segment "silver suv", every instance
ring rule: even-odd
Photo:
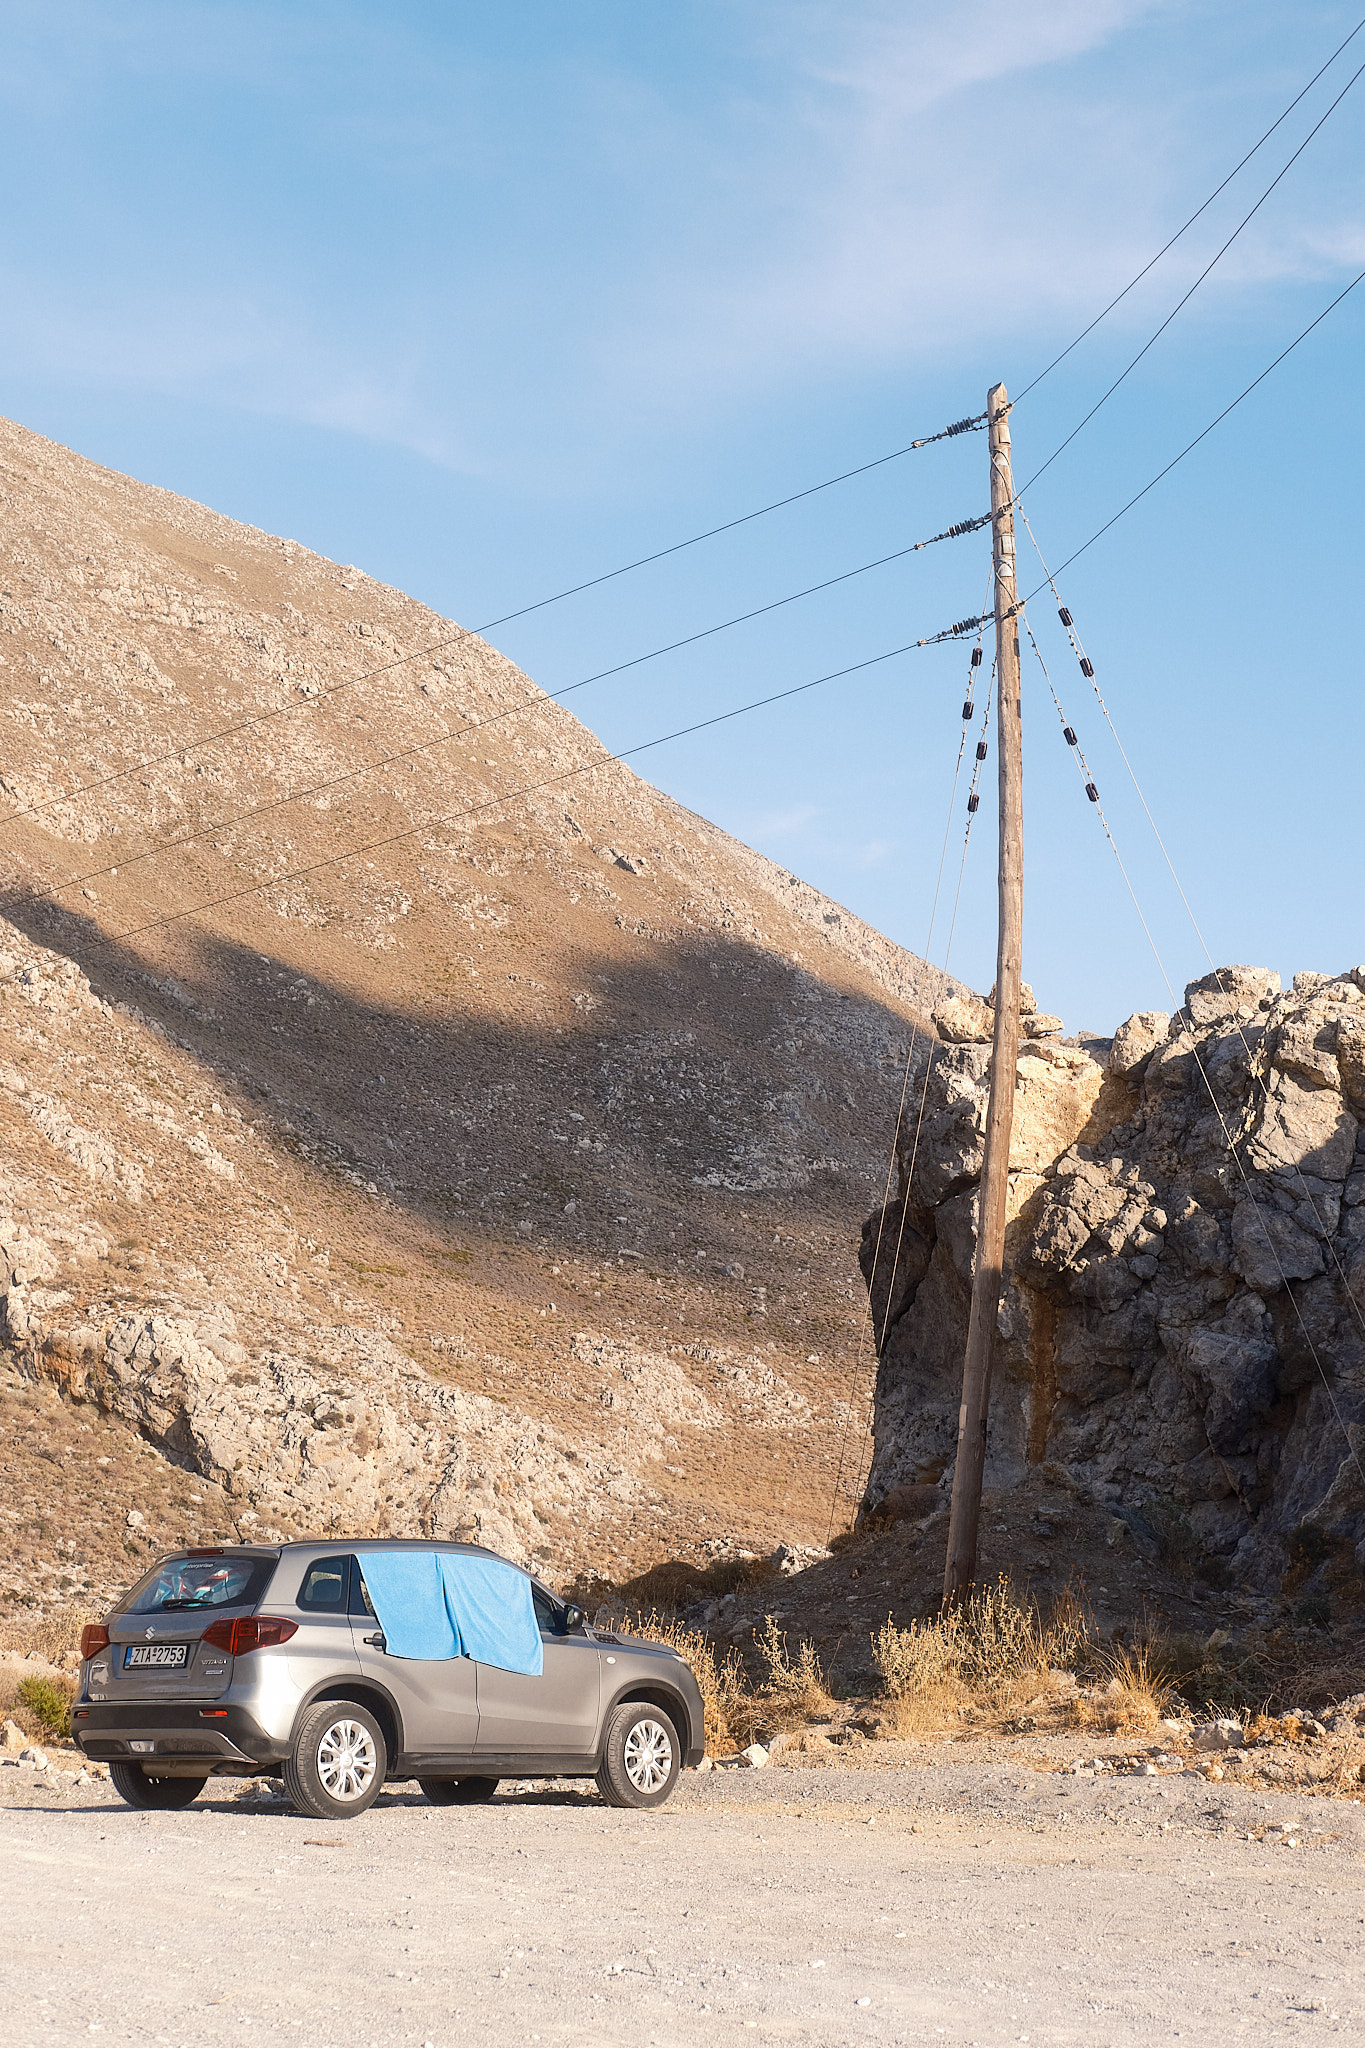
[[[363,1539],[173,1552],[140,1580],[104,1620],[83,1632],[80,1692],[71,1712],[74,1741],[87,1757],[108,1762],[116,1789],[134,1807],[186,1807],[211,1777],[281,1773],[294,1807],[319,1819],[338,1820],[364,1812],[387,1781],[414,1779],[438,1806],[488,1800],[503,1777],[593,1777],[606,1800],[622,1807],[656,1807],[670,1795],[681,1767],[697,1764],[704,1752],[704,1706],[691,1668],[666,1645],[598,1631],[539,1582],[476,1546]],[[506,1669],[449,1651],[437,1659],[391,1654],[364,1579],[368,1559],[375,1584],[419,1565],[422,1552],[449,1576],[461,1556],[515,1575],[507,1584],[535,1607],[527,1619],[538,1675]]]

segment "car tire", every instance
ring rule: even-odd
[[[670,1796],[679,1774],[682,1753],[674,1724],[667,1714],[648,1702],[629,1702],[616,1707],[608,1720],[596,1782],[603,1799],[616,1808],[657,1808]]]
[[[432,1805],[444,1806],[485,1803],[493,1798],[501,1781],[497,1778],[483,1777],[466,1777],[459,1779],[418,1779],[419,1787]]]
[[[123,1800],[131,1806],[143,1810],[171,1810],[188,1807],[207,1784],[207,1777],[148,1777],[140,1766],[123,1762],[113,1762],[109,1765],[111,1782]]]
[[[383,1788],[389,1763],[384,1734],[374,1714],[356,1702],[346,1699],[321,1702],[306,1714],[282,1773],[288,1798],[297,1811],[320,1820],[338,1821],[358,1816],[371,1806]]]
[[[462,1805],[487,1803],[493,1799],[501,1781],[497,1777],[469,1776],[455,1781],[455,1798],[453,1803]]]
[[[458,1782],[452,1779],[441,1779],[419,1778],[418,1783],[421,1791],[428,1802],[436,1806],[448,1806],[457,1803],[458,1791]]]

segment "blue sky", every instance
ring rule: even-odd
[[[900,4],[842,0],[413,4],[0,4],[0,408],[80,452],[367,569],[470,626],[978,411],[995,377],[1020,390],[1192,211],[1354,25],[1354,4]],[[1365,955],[1356,877],[1365,718],[1352,600],[1359,578],[1363,285],[1235,416],[1064,578],[1115,720],[1217,960],[1335,969]],[[910,656],[641,760],[648,777],[922,951],[949,802],[966,656],[953,648]],[[1026,501],[1051,557],[1065,557],[1251,379],[1365,263],[1363,79],[1169,331]],[[946,443],[491,636],[549,689],[895,549],[987,507],[984,437]],[[914,556],[569,700],[610,745],[623,745],[901,644],[981,608],[989,555],[981,535]],[[1027,977],[1071,1026],[1109,1027],[1134,1007],[1167,1007],[1165,989],[1035,670],[1026,674]],[[1015,412],[1016,474],[1028,476],[1148,336],[1365,56],[1365,34],[1142,287]],[[1046,603],[1035,625],[1175,984],[1205,967],[1140,808]],[[981,987],[993,976],[992,783],[971,846],[951,966]],[[951,874],[964,824],[961,791],[951,819]]]

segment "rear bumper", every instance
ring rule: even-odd
[[[72,1734],[75,1745],[91,1760],[163,1763],[178,1768],[201,1763],[209,1772],[260,1768],[282,1763],[288,1752],[241,1706],[206,1713],[194,1705],[132,1702],[115,1704],[77,1704],[72,1713]]]

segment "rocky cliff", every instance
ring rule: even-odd
[[[1041,1472],[1109,1506],[1119,1537],[1262,1597],[1287,1596],[1308,1618],[1358,1603],[1365,1534],[1365,1132],[1365,971],[1298,975],[1287,992],[1270,972],[1231,966],[1189,985],[1181,1011],[1132,1016],[1112,1039],[1069,1044],[1047,1034],[1021,1047],[1004,1289],[988,1445],[988,1485],[1012,1487]],[[990,1010],[954,1002],[933,1059],[918,1144],[906,1127],[897,1203],[865,1224],[861,1256],[881,1343],[868,1507],[923,1509],[951,1479],[988,1082]]]

